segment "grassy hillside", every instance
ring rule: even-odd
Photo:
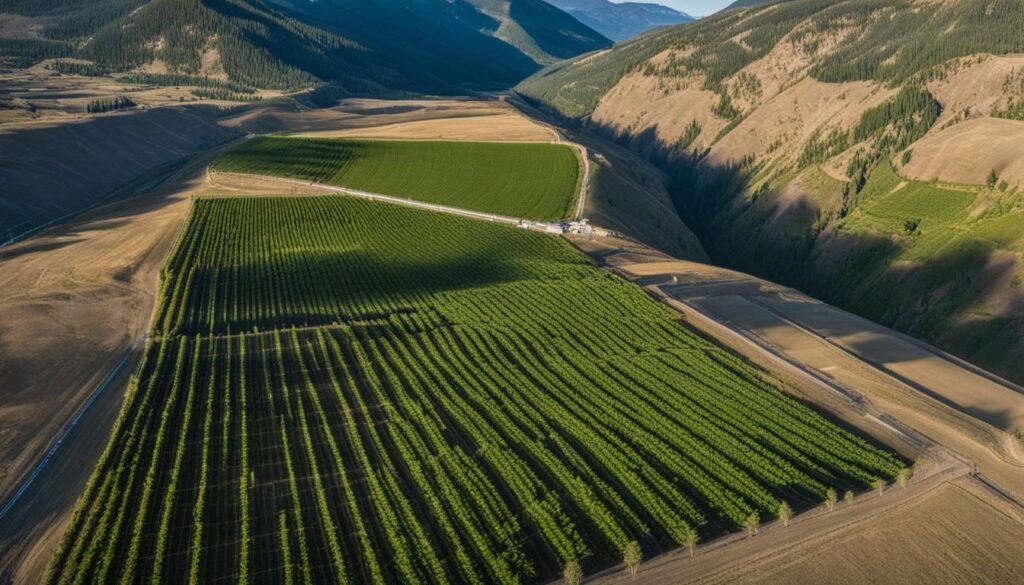
[[[1015,137],[1024,133],[1019,104],[1024,103],[1024,63],[1014,54],[1024,52],[1024,5],[1015,1],[961,0],[930,3],[928,10],[909,0],[793,0],[735,9],[541,71],[516,87],[531,100],[631,147],[673,175],[676,208],[716,261],[800,287],[818,296],[934,342],[999,372],[1024,381],[1024,371],[1012,357],[1024,351],[1024,293],[1017,287],[1024,273],[1021,251],[1014,247],[1016,224],[1004,217],[992,229],[980,219],[998,211],[1009,219],[1023,209],[1016,196],[1024,184]],[[1001,230],[998,239],[981,235],[991,229]]]
[[[642,290],[593,266],[563,239],[478,221],[343,198],[198,200],[179,244],[168,262],[155,334],[108,446],[53,560],[49,583],[76,575],[96,584],[117,581],[216,582],[224,579],[356,583],[506,583],[551,581],[568,563],[582,563],[587,572],[619,562],[627,546],[649,553],[775,517],[784,502],[797,510],[826,500],[832,490],[857,490],[898,473],[904,462],[829,422],[764,381],[758,371],[689,330]]]
[[[0,58],[20,67],[47,57],[77,57],[91,61],[94,75],[143,69],[147,73],[200,75],[254,87],[288,89],[330,80],[351,93],[413,92],[458,93],[467,87],[489,89],[508,87],[545,64],[608,45],[606,38],[539,0],[432,0],[411,3],[394,0],[294,2],[267,0],[106,0],[98,4],[75,0],[47,0],[41,3],[14,0],[0,11],[42,18],[53,23],[42,29],[42,38],[7,40],[0,43]]]
[[[579,187],[580,163],[574,150],[566,145],[497,143],[352,140],[292,138],[258,138],[228,152],[216,161],[214,168],[221,171],[276,175],[333,184],[350,188],[503,215],[549,221],[567,218],[571,213]]]

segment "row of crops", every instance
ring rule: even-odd
[[[216,161],[214,168],[219,171],[272,175],[323,183],[489,213],[542,221],[554,221],[569,217],[579,188],[580,162],[576,152],[568,145],[533,143],[508,143],[440,141],[436,142],[300,138],[294,137],[258,137],[232,150]]]
[[[591,570],[617,562],[633,542],[648,554],[742,528],[749,519],[772,520],[783,506],[799,509],[822,502],[837,490],[859,489],[896,475],[904,462],[785,396],[745,363],[693,333],[633,285],[598,269],[559,238],[467,219],[349,199],[319,198],[197,200],[186,230],[165,269],[163,298],[154,338],[109,444],[83,496],[51,566],[50,583],[150,582],[155,583],[517,583],[547,580],[574,561]]]

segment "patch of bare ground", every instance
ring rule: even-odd
[[[334,107],[311,110],[280,104],[258,105],[241,113],[222,119],[220,124],[257,134],[287,132],[291,133],[348,131],[430,120],[451,120],[461,118],[474,118],[509,113],[508,107],[497,100],[460,100],[456,99],[408,100],[346,99]]]
[[[1024,186],[1024,122],[1013,120],[986,117],[968,120],[931,134],[914,144],[912,160],[901,169],[901,174],[913,179],[926,180],[936,179],[953,183],[968,184],[984,184],[992,170],[996,171],[1001,180],[1005,180],[1011,185]]]
[[[509,110],[477,115],[393,123],[370,127],[320,131],[310,131],[300,132],[301,136],[410,140],[457,140],[480,141],[525,142],[550,142],[557,137],[552,131],[529,120],[516,112]]]
[[[853,26],[829,31],[826,35],[810,29],[810,23],[805,22],[797,27],[779,42],[763,57],[747,65],[731,78],[729,85],[734,101],[742,111],[748,112],[783,91],[797,80],[805,76],[816,57],[830,52],[853,31]],[[814,46],[806,44],[806,39],[813,39]],[[797,40],[798,36],[805,40]]]
[[[820,82],[810,78],[805,78],[770,99],[753,111],[736,127],[714,145],[707,159],[709,164],[716,165],[730,164],[752,155],[765,162],[780,156],[788,156],[795,160],[807,142],[816,131],[825,136],[831,128],[850,129],[859,121],[864,111],[883,102],[891,96],[893,91],[868,82],[853,82],[837,84]]]
[[[5,187],[0,193],[0,238],[9,230],[18,233],[96,204],[129,181],[139,179],[163,165],[171,165],[187,157],[238,136],[237,131],[219,126],[210,111],[191,108],[168,107],[142,111],[132,111],[62,122],[52,121],[0,126],[0,173]]]
[[[209,171],[207,187],[202,190],[202,197],[238,197],[249,196],[262,197],[267,196],[296,197],[312,195],[337,195],[337,191],[328,189],[319,188],[315,186],[281,181],[270,178],[264,179],[254,175],[247,175],[219,172]]]
[[[591,121],[614,134],[637,136],[646,133],[661,146],[669,147],[679,142],[692,122],[699,124],[701,132],[692,146],[699,150],[710,144],[728,122],[712,113],[719,100],[717,93],[700,88],[700,82],[692,79],[681,80],[644,75],[638,71],[624,76],[601,100],[591,116]]]
[[[948,122],[965,117],[965,113],[972,115],[989,115],[994,108],[1005,105],[1006,98],[1020,93],[1020,83],[1007,83],[1024,72],[1024,56],[1018,55],[995,56],[991,55],[981,55],[952,61],[945,66],[945,75],[926,84],[927,89],[932,93],[942,106],[943,110],[934,128],[941,128]]]
[[[1024,524],[1018,510],[1007,510],[966,480],[942,484],[931,493],[868,520],[853,523],[831,533],[733,570],[696,582],[741,584],[773,582],[797,585],[823,583],[859,585],[866,583],[910,584],[939,583],[946,585],[1005,584],[1019,581],[1024,570]]]
[[[196,157],[156,188],[140,196],[103,206],[19,243],[0,249],[0,430],[0,501],[4,502],[102,380],[126,354],[131,356],[127,366],[94,404],[34,482],[0,524],[0,580],[9,579],[16,583],[38,582],[69,513],[107,439],[107,435],[119,408],[126,379],[140,355],[157,291],[159,269],[174,242],[189,208],[189,195],[205,185],[205,169],[214,153]]]

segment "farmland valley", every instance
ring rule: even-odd
[[[0,10],[0,585],[113,583],[287,585],[682,583],[1009,584],[1024,576],[1024,373],[1021,363],[1022,160],[1023,14],[1017,0],[695,0],[671,5],[597,0],[102,0],[10,0]]]

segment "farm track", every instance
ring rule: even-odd
[[[540,221],[557,221],[572,217],[584,168],[577,148],[563,143],[510,143],[494,142],[358,140],[275,137],[257,137],[228,152],[213,164],[216,171],[266,174],[345,187],[365,192],[380,193],[436,204]]]
[[[855,385],[851,386],[802,361],[760,333],[720,315],[705,306],[705,299],[714,299],[718,295],[749,295],[749,301],[767,311],[775,312],[770,300],[784,288],[740,274],[708,267],[708,272],[719,271],[723,274],[714,278],[702,273],[695,263],[673,261],[634,242],[613,244],[608,249],[588,244],[581,246],[604,267],[645,287],[652,295],[682,313],[690,323],[785,378],[801,380],[806,386],[819,388],[824,397],[814,400],[851,421],[863,420],[858,426],[876,435],[893,437],[913,450],[924,454],[928,464],[920,466],[906,491],[895,489],[880,499],[867,494],[858,497],[852,514],[839,515],[819,509],[802,514],[788,527],[772,526],[766,532],[773,536],[748,539],[733,534],[698,548],[697,559],[691,559],[682,551],[674,551],[645,562],[640,573],[645,583],[718,582],[716,575],[744,576],[740,567],[766,564],[790,551],[799,556],[799,550],[913,500],[927,498],[941,486],[953,482],[966,482],[988,498],[989,506],[1001,501],[1015,510],[1018,518],[1024,510],[1024,501],[1016,494],[1019,484],[1008,490],[984,471],[1000,469],[989,460],[982,467],[947,444],[948,436],[933,437],[921,432],[880,408]],[[841,340],[822,335],[821,342],[869,370],[930,397],[935,393],[914,380],[899,376],[873,358],[860,355]],[[894,332],[898,338],[990,382],[1004,385],[1014,393],[1020,388],[922,343]],[[625,580],[622,566],[610,569],[586,582],[615,583]],[[1018,446],[1012,445],[1000,456],[1006,465],[1020,469]],[[779,318],[810,337],[819,333],[780,314]],[[630,260],[620,264],[616,257],[627,249]]]
[[[269,175],[216,171],[210,170],[211,182],[216,183],[216,177],[221,174],[238,177],[247,177],[253,179],[312,188],[324,191],[329,195],[341,194],[367,200],[436,212],[525,228],[540,231],[556,230],[561,234],[561,224],[535,221],[529,219],[482,212],[451,206],[423,202],[413,199],[359,190],[322,183],[304,181]]]

